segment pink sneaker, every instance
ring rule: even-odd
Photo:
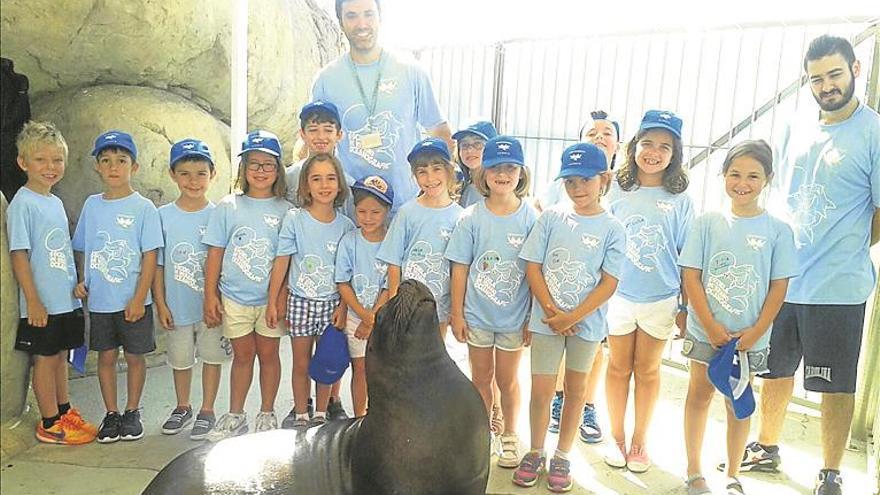
[[[644,446],[635,444],[631,446],[630,451],[626,458],[627,459],[626,466],[631,472],[638,473],[645,473],[651,466],[651,462]]]
[[[550,465],[547,477],[547,484],[550,491],[558,493],[571,491],[573,485],[570,470],[570,462],[569,460],[554,456],[550,461]]]
[[[513,483],[522,487],[531,487],[535,485],[540,474],[544,469],[546,458],[533,451],[531,451],[523,457],[513,475]]]

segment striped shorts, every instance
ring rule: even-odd
[[[328,325],[332,323],[332,315],[339,303],[339,298],[324,301],[300,297],[291,293],[288,298],[287,315],[290,326],[290,334],[294,337],[320,336]]]

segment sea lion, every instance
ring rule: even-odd
[[[398,293],[378,312],[375,328],[368,342],[366,357],[367,382],[370,396],[369,413],[361,418],[330,422],[320,427],[307,430],[279,430],[237,437],[193,449],[175,458],[153,480],[143,494],[172,494],[268,493],[345,495],[352,494],[439,494],[476,495],[485,493],[489,471],[489,434],[487,412],[477,391],[448,355],[437,331],[436,303],[428,288],[417,281],[409,280],[402,283]]]

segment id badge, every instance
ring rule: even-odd
[[[371,132],[373,133],[366,134],[361,137],[361,143],[364,148],[369,149],[378,148],[382,143],[381,135],[377,132]]]

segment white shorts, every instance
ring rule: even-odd
[[[177,326],[172,330],[165,332],[167,349],[166,356],[166,361],[171,368],[177,370],[191,369],[195,364],[197,355],[206,364],[221,364],[227,361],[232,353],[231,345],[227,339],[222,336],[221,327],[207,328],[203,321],[191,325]]]
[[[351,358],[361,358],[365,357],[366,348],[368,340],[358,338],[355,336],[355,332],[361,321],[356,314],[351,311],[348,312],[345,331],[347,338],[349,353]]]
[[[664,340],[670,337],[673,333],[678,306],[678,296],[674,296],[651,303],[637,303],[629,301],[615,294],[609,301],[608,306],[607,319],[610,336],[622,336],[632,333],[638,326],[653,338]]]
[[[228,298],[221,296],[224,314],[223,313],[222,326],[223,336],[230,340],[246,336],[254,332],[265,337],[279,338],[288,334],[284,321],[279,321],[274,329],[267,327],[265,319],[267,305],[257,306],[242,305]]]

